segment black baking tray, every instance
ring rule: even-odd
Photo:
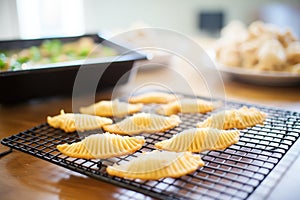
[[[118,52],[118,56],[112,57],[97,58],[49,64],[40,66],[37,68],[12,71],[6,71],[0,72],[0,89],[1,93],[0,98],[0,103],[17,103],[26,100],[53,96],[70,95],[72,94],[74,82],[79,68],[83,65],[89,69],[92,73],[102,68],[105,70],[98,84],[96,91],[100,91],[104,88],[112,87],[118,84],[126,83],[129,79],[131,70],[135,61],[147,59],[146,55],[134,51],[110,41],[102,37],[98,34],[87,34],[83,35],[70,37],[58,37],[20,40],[12,40],[0,41],[0,50],[10,50],[28,48],[32,46],[39,46],[43,41],[51,39],[58,39],[63,43],[76,41],[83,37],[91,37],[95,42],[112,48]]]
[[[155,150],[155,143],[172,137],[173,135],[189,128],[193,128],[199,122],[204,120],[220,109],[204,114],[179,114],[181,121],[180,125],[167,131],[153,134],[142,133],[141,135],[145,137],[146,141],[141,150],[133,154],[109,159],[85,159],[73,158],[62,154],[55,147],[60,144],[77,142],[81,140],[77,132],[67,134],[63,131],[52,127],[45,123],[6,138],[2,139],[1,143],[6,146],[18,150],[79,173],[129,189],[131,196],[127,199],[138,199],[140,193],[150,196],[157,199],[171,200],[190,199],[196,200],[201,199],[220,200],[235,199],[233,200],[260,199],[266,199],[276,184],[278,180],[288,168],[293,160],[286,161],[298,141],[300,136],[300,113],[262,106],[242,103],[238,102],[232,102],[226,101],[226,109],[236,109],[244,106],[255,107],[268,114],[268,116],[264,123],[241,130],[239,142],[223,150],[207,151],[200,153],[205,166],[199,168],[194,172],[178,178],[165,178],[158,180],[148,181],[144,181],[137,179],[126,179],[108,175],[106,171],[107,166],[111,166],[115,163],[122,163],[133,159],[144,152]],[[156,110],[158,105],[145,105],[144,112],[149,111]],[[116,122],[123,119],[117,118],[114,121]],[[208,98],[198,97],[208,101]],[[278,167],[281,167],[281,171],[278,171]],[[122,193],[122,199],[126,199]]]

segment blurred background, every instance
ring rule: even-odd
[[[218,0],[201,1],[197,0],[153,0],[149,1],[143,0],[112,0],[108,1],[100,0],[0,0],[0,39],[23,38],[33,38],[53,36],[70,35],[79,35],[85,33],[104,32],[108,31],[125,30],[138,26],[147,26],[171,29],[187,35],[193,36],[202,35],[212,37],[217,37],[221,28],[233,20],[239,20],[243,22],[247,25],[256,20],[260,20],[273,23],[282,27],[290,27],[296,36],[300,36],[300,0],[283,0],[279,1],[269,0],[253,0],[249,1],[231,0],[222,1]]]

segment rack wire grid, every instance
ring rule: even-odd
[[[46,123],[40,125],[3,139],[1,143],[12,148],[32,155],[55,164],[97,179],[112,183],[119,186],[159,199],[248,199],[261,184],[275,167],[283,158],[300,136],[300,113],[234,102],[226,102],[226,109],[239,108],[243,106],[250,106],[255,107],[267,113],[268,117],[263,124],[241,130],[241,134],[239,142],[223,150],[215,151],[208,151],[201,153],[202,159],[206,164],[194,172],[179,178],[165,178],[154,181],[130,180],[122,178],[111,176],[106,173],[107,166],[122,162],[128,161],[140,154],[141,152],[154,150],[154,144],[159,141],[167,139],[171,137],[175,134],[189,128],[195,127],[197,122],[202,121],[212,114],[179,114],[182,122],[179,126],[165,132],[150,134],[140,134],[145,137],[146,141],[145,145],[140,150],[133,154],[116,158],[99,160],[93,159],[84,159],[72,158],[64,155],[56,149],[56,145],[66,143],[80,142],[80,138],[76,132],[72,133],[66,133],[61,130],[53,128]],[[148,107],[148,111],[153,109]]]

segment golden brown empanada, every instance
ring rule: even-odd
[[[103,125],[112,124],[112,120],[108,118],[90,115],[85,114],[65,113],[64,110],[61,110],[61,114],[53,117],[47,116],[47,121],[49,125],[55,128],[59,128],[67,132],[82,131],[98,129],[102,128]]]
[[[293,73],[300,74],[300,63],[292,66],[291,67],[291,72]]]
[[[215,109],[220,103],[215,103],[208,101],[200,99],[192,98],[184,98],[177,101],[174,101],[167,104],[162,105],[157,109],[157,113],[164,115],[170,115],[180,113],[178,112],[185,113],[206,113],[211,111]]]
[[[258,50],[257,54],[258,58],[258,63],[256,67],[257,68],[263,70],[284,70],[284,64],[286,61],[286,56],[284,47],[281,44],[278,40],[274,39],[269,39],[271,40],[266,40],[260,47]]]
[[[196,170],[201,166],[204,166],[204,163],[201,159],[199,155],[194,155],[189,152],[180,152],[180,153],[164,151],[151,151],[143,154],[134,159],[133,159],[126,163],[118,165],[116,164],[107,167],[107,173],[111,175],[120,177],[125,178],[129,178],[147,180],[157,180],[163,178],[170,177],[175,178],[183,176]]]
[[[300,62],[300,41],[296,41],[291,43],[290,43],[287,48],[286,50],[287,58],[289,63],[295,65],[295,64],[299,64]]]
[[[131,154],[138,150],[142,147],[145,142],[144,137],[140,136],[134,137],[115,135],[117,134],[103,133],[105,134],[97,134],[91,135],[79,142],[68,144],[57,145],[57,149],[62,153],[68,156],[77,158],[92,159],[96,158],[98,159],[102,159],[121,156]]]
[[[257,124],[263,124],[263,123],[266,118],[266,113],[262,112],[257,109],[253,107],[249,108],[245,106],[243,108],[237,109],[229,110],[221,112],[214,114],[208,118],[204,121],[197,124],[197,127],[201,128],[206,127],[210,127],[220,129],[230,129],[234,128],[243,129],[251,126],[255,126]]]
[[[103,126],[104,130],[112,133],[123,134],[132,135],[141,133],[146,132],[144,133],[149,133],[162,132],[169,129],[173,128],[178,125],[181,122],[179,117],[177,115],[173,115],[169,117],[148,113],[137,113],[130,117],[126,118],[123,120],[115,124]]]
[[[222,130],[211,128],[192,128],[194,129],[189,129],[179,133],[175,135],[171,138],[166,140],[161,141],[155,144],[155,148],[171,151],[181,152],[185,151],[196,152],[201,152],[207,150],[222,150],[238,142],[240,132],[237,130]]]
[[[180,112],[180,105],[178,101],[174,101],[163,105],[160,105],[156,111],[158,114],[162,115],[166,115],[168,116],[176,114]]]
[[[105,100],[101,101],[86,107],[81,107],[80,110],[81,113],[95,115],[106,117],[113,117],[113,116],[117,117],[121,117],[138,112],[143,108],[143,104],[139,103],[140,104],[130,104],[125,102],[121,102],[118,100],[108,101]]]
[[[136,103],[153,104],[151,103],[163,104],[168,103],[177,99],[176,95],[162,92],[148,92],[150,93],[145,93],[135,96],[130,97],[129,100],[130,103]]]
[[[227,45],[221,48],[220,49],[217,55],[218,60],[223,64],[227,66],[240,66],[241,62],[242,62],[240,57],[239,54],[239,50],[236,44],[231,46]]]
[[[277,27],[272,24],[265,23],[261,21],[255,21],[247,27],[235,22],[230,23],[221,30],[221,38],[216,41],[213,45],[215,50],[215,56],[217,61],[221,63],[220,68],[223,64],[228,67],[238,67],[234,70],[240,71],[239,70],[247,72],[249,70],[253,70],[253,73],[258,73],[266,71],[278,71],[290,73],[294,71],[290,67],[300,63],[300,42],[289,29],[282,29],[282,27]],[[238,36],[234,33],[239,32]]]

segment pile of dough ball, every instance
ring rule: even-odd
[[[260,21],[253,22],[249,27],[245,27],[241,22],[233,21],[222,29],[220,39],[216,41],[214,48],[216,53],[216,58],[219,63],[225,66],[241,67],[247,69],[252,69],[260,71],[281,71],[296,73],[300,74],[300,41],[294,36],[290,30],[283,30],[270,24],[266,24]]]

